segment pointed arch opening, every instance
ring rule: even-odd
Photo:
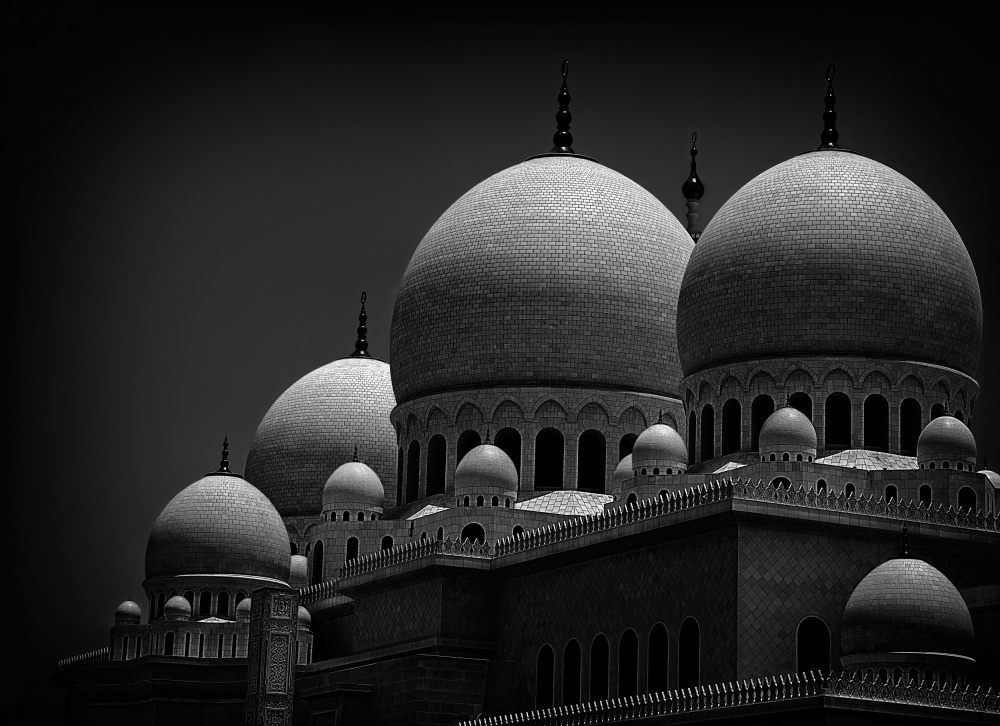
[[[430,440],[428,444],[426,469],[427,491],[428,496],[445,493],[446,456],[447,446],[445,436],[436,433]]]
[[[607,700],[609,695],[609,646],[607,637],[602,634],[598,634],[593,641],[591,647],[589,690],[589,701]]]
[[[323,541],[317,541],[312,549],[312,580],[311,584],[317,584],[321,582],[323,578]]]
[[[834,392],[828,396],[825,402],[825,448],[830,450],[839,449],[847,449],[851,447],[851,402],[849,397],[841,392]]]
[[[723,407],[722,438],[722,456],[740,451],[741,439],[742,410],[740,402],[735,399],[728,399]]]
[[[550,645],[546,644],[539,651],[536,668],[536,709],[549,708],[553,706],[554,660],[553,651]]]
[[[359,551],[359,541],[357,537],[350,537],[347,542],[345,562],[350,562],[358,558]]]
[[[604,435],[599,430],[589,429],[582,433],[578,442],[578,475],[577,486],[579,490],[598,493],[605,493],[605,485],[606,453],[607,445]]]
[[[764,423],[767,419],[774,411],[774,401],[769,395],[761,394],[753,400],[751,408],[751,447],[753,451],[759,451],[759,434]]]
[[[557,490],[563,488],[563,471],[564,441],[562,433],[558,430],[550,427],[541,430],[536,437],[535,448],[535,479],[534,486],[536,490]]]
[[[702,408],[701,427],[701,461],[708,461],[714,458],[714,409],[711,405],[707,405]]]
[[[692,617],[688,617],[683,621],[679,635],[678,688],[697,688],[700,683],[700,628],[698,622]]]
[[[697,461],[697,448],[696,444],[697,424],[696,414],[693,410],[689,415],[688,422],[688,435],[687,439],[688,449],[689,465],[694,465]]]
[[[651,630],[648,641],[647,666],[647,689],[649,693],[658,693],[668,691],[669,636],[664,623],[657,623]]]
[[[921,419],[922,413],[920,404],[916,399],[907,398],[900,404],[900,449],[902,454],[913,456],[916,452],[916,445],[921,429]]]
[[[581,689],[581,647],[577,640],[571,639],[564,648],[563,665],[562,705],[566,706],[580,703]]]
[[[419,478],[420,443],[414,440],[409,444],[407,458],[406,497],[406,503],[416,501],[419,497]]]
[[[864,449],[888,453],[889,443],[889,408],[887,400],[879,394],[871,394],[864,401]]]
[[[397,470],[396,504],[399,507],[403,502],[404,480],[404,471],[405,453],[403,447],[398,447]]]

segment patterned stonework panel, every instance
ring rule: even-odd
[[[674,216],[645,189],[603,165],[577,156],[532,159],[497,173],[462,196],[434,224],[415,251],[399,287],[392,321],[391,350],[393,385],[400,403],[436,391],[499,385],[584,385],[667,395],[675,392],[680,379],[675,330],[676,306],[681,277],[694,243]]]
[[[322,490],[329,476],[342,464],[352,460],[354,446],[358,445],[358,457],[377,473],[387,491],[387,507],[395,503],[396,435],[388,416],[395,405],[387,363],[375,359],[344,358],[317,369],[296,382],[277,399],[259,425],[247,458],[245,477],[268,497],[284,518],[305,515],[318,516],[322,508]]]
[[[351,652],[360,652],[414,639],[439,635],[441,627],[442,588],[440,579],[410,585],[358,599],[355,605]]]
[[[916,184],[892,169],[855,153],[827,150],[803,154],[771,168],[746,184],[719,210],[702,235],[687,266],[679,299],[677,326],[681,360],[686,375],[729,361],[793,354],[856,354],[937,364],[975,376],[980,354],[983,314],[977,275],[961,238],[943,211]]]
[[[670,688],[677,687],[677,639],[683,620],[692,615],[700,624],[701,684],[730,680],[735,676],[736,645],[737,528],[731,528],[638,548],[508,580],[503,586],[499,606],[500,659],[514,661],[518,708],[534,708],[536,664],[540,647],[549,643],[556,655],[556,705],[560,705],[562,653],[572,638],[581,644],[583,700],[589,700],[590,646],[599,633],[607,637],[610,648],[610,695],[617,694],[619,641],[627,627],[635,630],[639,640],[640,692],[645,688],[649,633],[658,622],[666,625],[670,644],[667,656]]]
[[[249,726],[269,726],[273,724],[291,726],[295,669],[290,639],[295,627],[298,602],[297,592],[272,588],[263,588],[252,592],[245,722]]]

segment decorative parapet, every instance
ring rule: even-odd
[[[57,662],[57,668],[62,669],[82,662],[105,661],[109,660],[109,646],[98,649],[74,656],[62,659]]]
[[[367,573],[386,567],[438,554],[463,557],[494,558],[535,549],[559,542],[703,506],[727,499],[765,502],[823,510],[854,513],[891,519],[921,522],[997,533],[1000,522],[995,514],[948,508],[927,509],[920,503],[900,503],[862,494],[857,496],[806,490],[801,486],[796,490],[773,486],[761,479],[756,482],[730,478],[670,493],[593,515],[580,516],[498,540],[494,545],[452,540],[420,540],[367,555],[347,563],[340,571],[341,578]],[[335,594],[335,582],[328,581],[300,590],[304,602],[313,602]]]
[[[890,683],[857,679],[855,674],[824,677],[813,672],[741,681],[558,707],[514,714],[484,717],[462,722],[458,726],[501,726],[507,724],[536,724],[540,726],[576,726],[630,722],[639,719],[725,708],[736,708],[759,703],[785,702],[819,696],[929,706],[987,713],[1000,713],[1000,696],[991,688],[984,692],[978,686],[974,692],[967,686],[964,690],[941,688],[938,684]]]

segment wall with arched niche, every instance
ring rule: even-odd
[[[810,416],[817,433],[819,454],[845,449],[870,449],[915,457],[916,438],[923,427],[948,404],[948,411],[971,425],[980,388],[974,379],[956,371],[916,363],[845,357],[832,362],[829,358],[767,359],[734,363],[701,371],[682,380],[685,428],[689,449],[694,455],[693,464],[733,453],[733,442],[738,439],[740,452],[755,452],[757,447],[756,436],[768,413],[790,401],[792,405]],[[693,430],[697,440],[690,441]]]

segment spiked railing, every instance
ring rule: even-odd
[[[922,522],[997,533],[1000,522],[995,514],[948,508],[926,508],[920,503],[899,503],[867,495],[847,496],[843,493],[807,491],[801,485],[798,490],[775,487],[763,480],[754,481],[731,478],[654,497],[629,506],[623,506],[597,514],[577,517],[500,539],[494,545],[452,540],[420,540],[363,556],[346,564],[340,571],[342,579],[436,554],[481,558],[502,557],[642,521],[652,519],[730,499],[767,502],[796,507],[861,514],[897,520]],[[331,596],[334,591],[332,580],[302,589],[299,594],[308,603]]]
[[[79,663],[94,661],[107,661],[109,658],[109,647],[104,647],[99,649],[94,650],[81,654],[62,659],[57,662],[57,668],[60,669],[66,668]]]
[[[825,677],[814,672],[757,679],[753,679],[587,703],[556,707],[521,713],[484,717],[462,722],[459,726],[500,726],[508,724],[535,724],[539,726],[582,726],[586,724],[629,723],[639,719],[724,708],[735,708],[760,703],[771,703],[820,696],[922,705],[988,713],[1000,713],[1000,696],[991,688],[984,691],[978,687],[973,692],[970,687],[948,689],[937,684],[869,681],[847,673]]]

